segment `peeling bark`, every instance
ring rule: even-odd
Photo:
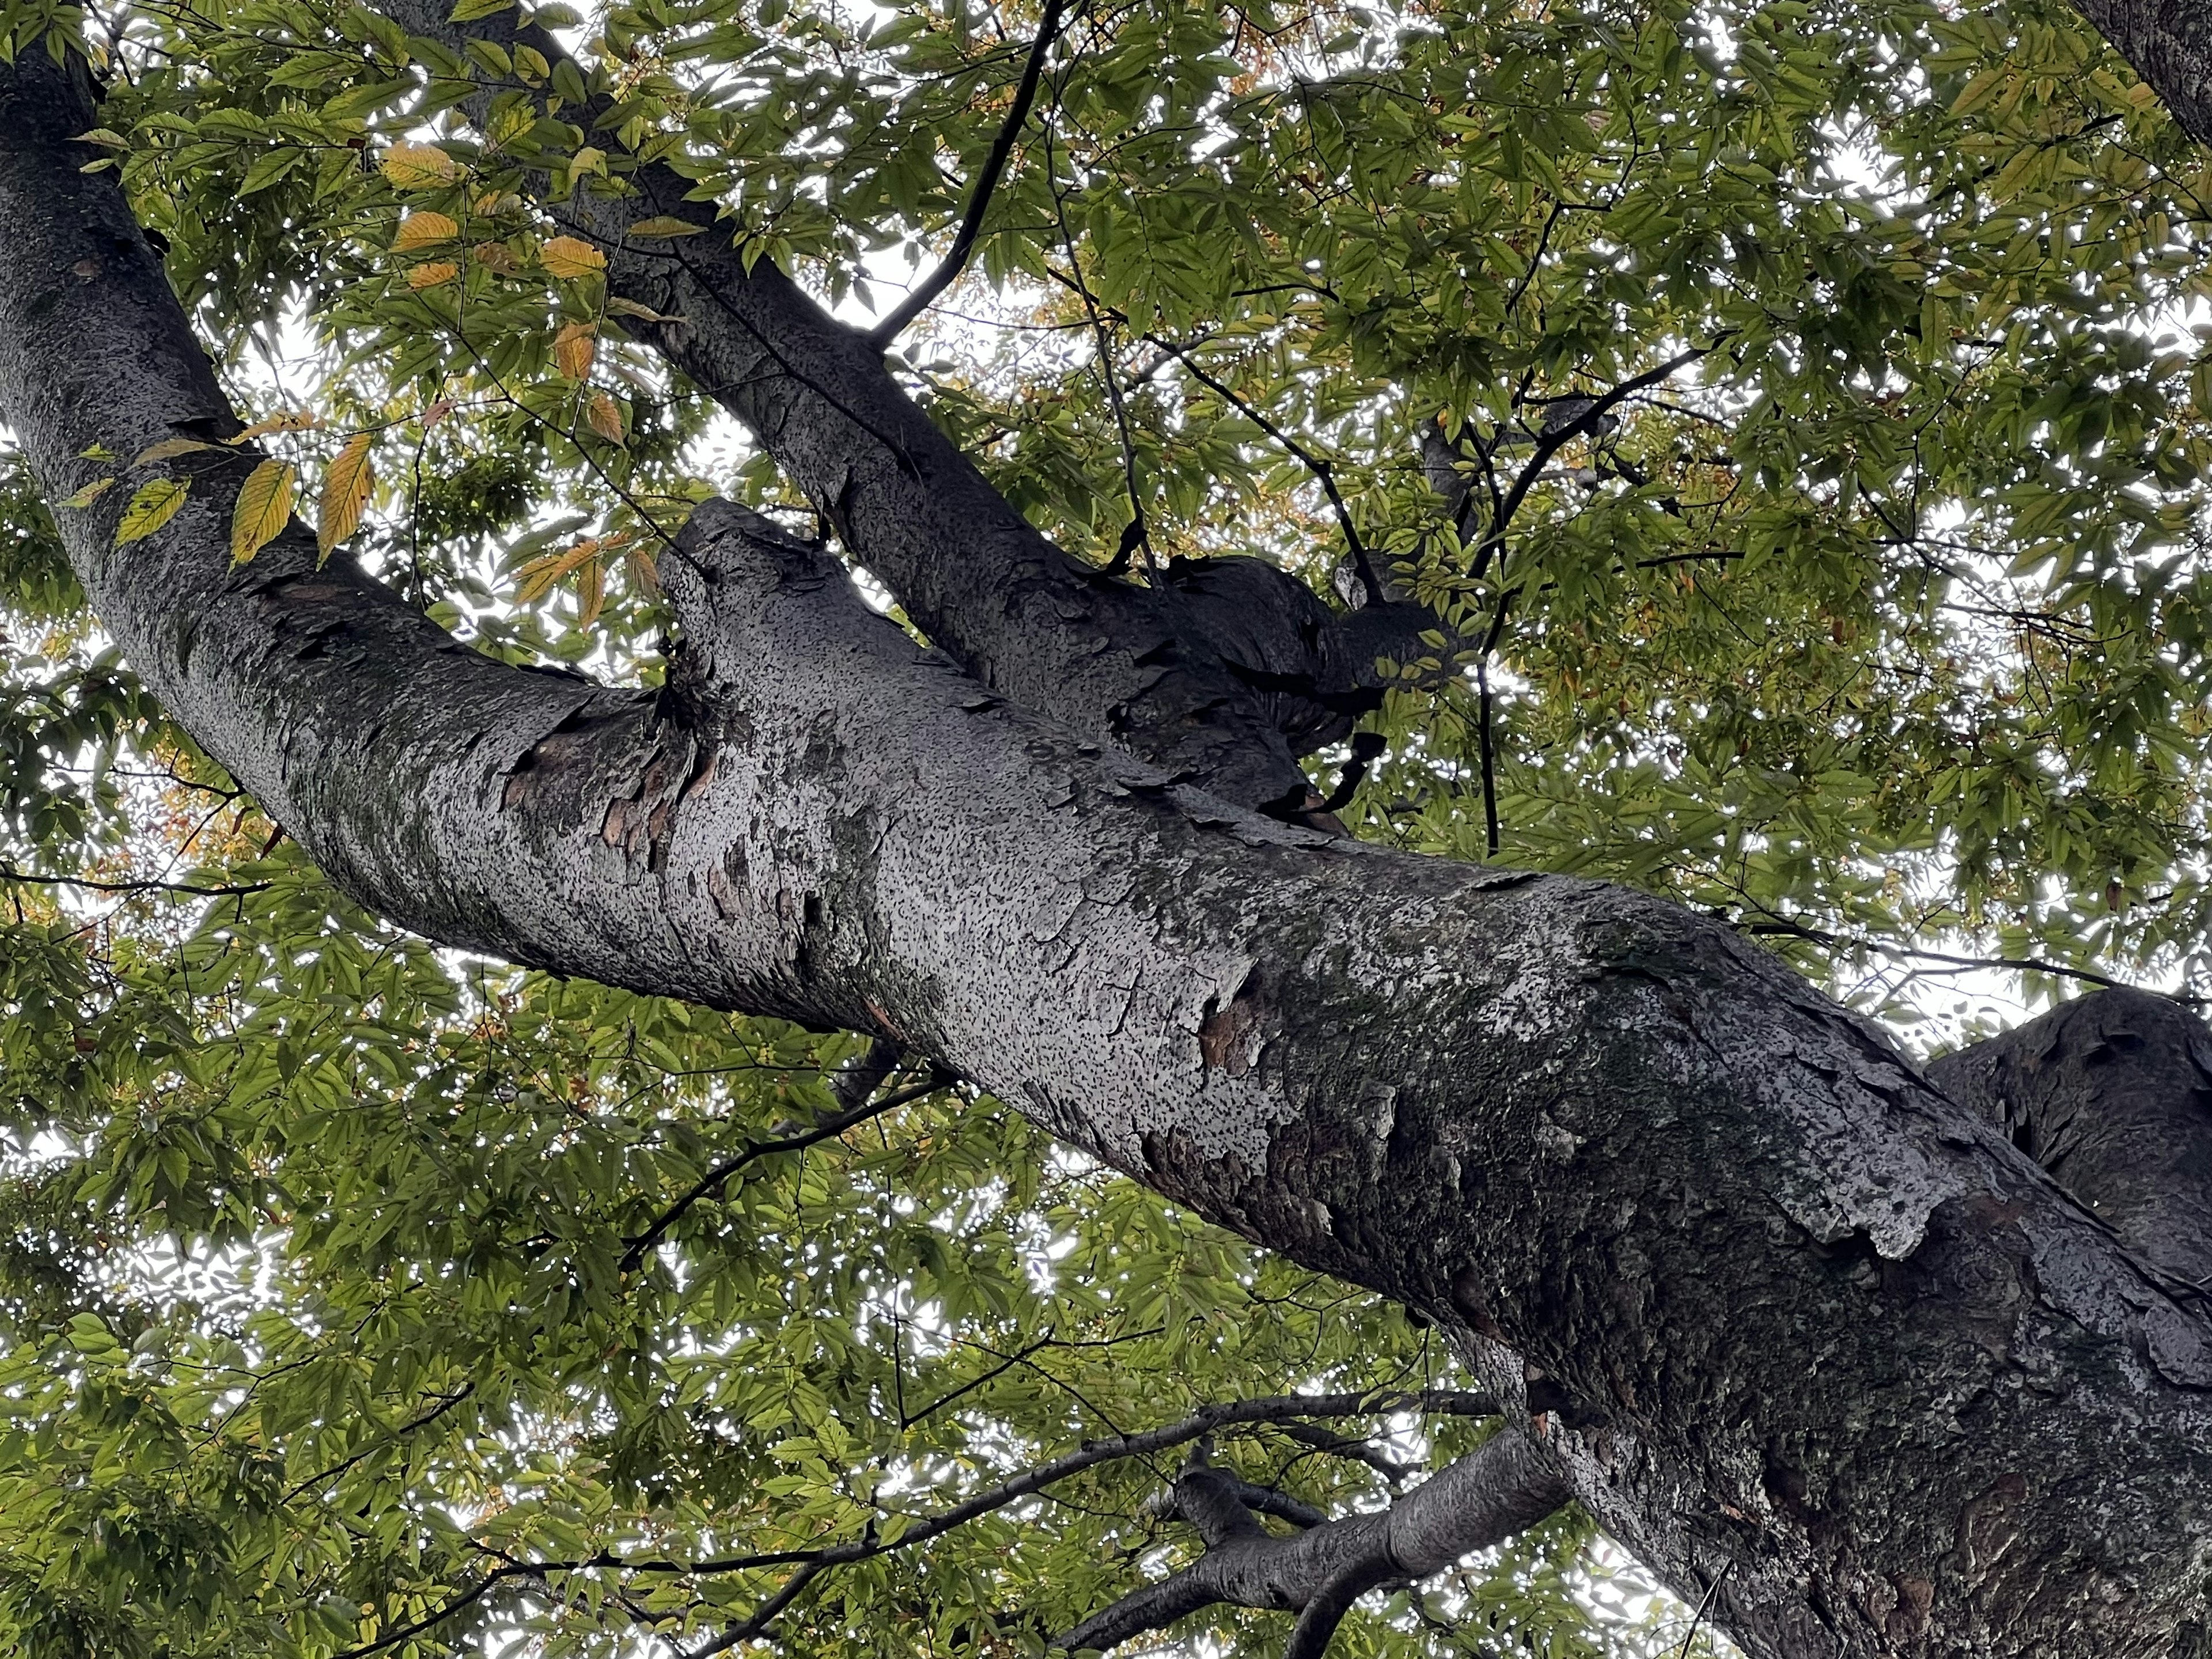
[[[2201,1301],[2141,1263],[2004,1137],[1931,1087],[1870,1027],[1710,921],[1605,884],[1401,856],[1272,823],[1007,700],[860,607],[836,566],[734,507],[704,506],[664,569],[684,632],[664,696],[507,669],[460,647],[295,526],[241,571],[228,562],[229,498],[256,456],[246,447],[164,465],[196,471],[189,504],[155,536],[114,549],[123,489],[56,515],[94,607],[164,702],[360,901],[432,939],[626,987],[874,1033],[973,1079],[1045,1127],[1218,1224],[1425,1312],[1455,1338],[1608,1530],[1693,1600],[1724,1572],[1714,1616],[1757,1656],[2195,1656],[2203,1651],[2212,1503],[2212,1328]],[[111,179],[78,173],[87,91],[30,52],[0,80],[0,412],[57,501],[104,471],[82,453],[238,428]]]

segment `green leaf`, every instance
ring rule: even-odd
[[[189,490],[189,479],[155,478],[137,489],[120,519],[113,541],[118,548],[151,536],[171,520],[184,504]]]

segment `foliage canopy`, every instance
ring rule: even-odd
[[[1962,961],[2205,988],[2206,811],[2211,357],[2197,337],[2212,167],[2068,7],[1908,0],[1194,5],[1133,0],[1062,15],[969,271],[897,349],[903,375],[1016,504],[1063,544],[1106,562],[1140,514],[1139,563],[1257,554],[1337,592],[1348,545],[1366,548],[1444,624],[1373,723],[1388,744],[1346,817],[1406,847],[1625,879],[1723,913],[1873,1007],[1909,1018]],[[854,1545],[773,1627],[792,1653],[1031,1652],[1188,1543],[1144,1506],[1179,1454],[1115,1460],[915,1545],[902,1536],[1054,1455],[1224,1401],[1322,1389],[1387,1395],[1356,1423],[1402,1462],[1436,1462],[1482,1431],[1399,1397],[1455,1382],[1449,1357],[1394,1310],[1258,1254],[1050,1146],[994,1103],[914,1072],[882,1085],[907,1103],[799,1150],[863,1059],[857,1044],[440,954],[350,908],[138,690],[91,620],[20,467],[0,498],[0,807],[9,898],[0,1002],[0,1638],[35,1656],[430,1654],[524,1638],[551,1654],[699,1650],[791,1582],[789,1552]],[[708,493],[806,511],[694,390],[628,337],[598,249],[549,225],[543,208],[665,159],[696,180],[697,213],[658,237],[732,237],[853,309],[887,304],[961,219],[1041,23],[1030,6],[646,0],[585,17],[548,5],[574,64],[480,46],[465,63],[351,0],[13,4],[0,43],[18,52],[76,40],[109,76],[87,165],[118,171],[240,402],[279,451],[232,544],[248,560],[294,503],[484,652],[653,684],[661,661],[655,550]],[[1681,1641],[1680,1613],[1619,1591],[1571,1518],[1346,1627],[1343,1653],[1651,1652]],[[1324,1507],[1378,1502],[1383,1474],[1262,1424],[1219,1436],[1215,1456]],[[117,463],[143,530],[191,489],[190,447]],[[617,105],[589,128],[531,112],[542,87]],[[483,79],[518,83],[472,125],[459,106]],[[1449,629],[1486,647],[1438,684]]]

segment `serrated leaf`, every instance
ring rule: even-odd
[[[538,557],[524,565],[519,572],[518,604],[530,604],[550,590],[556,582],[586,562],[595,561],[603,550],[619,542],[622,538],[592,538],[561,550]]]
[[[603,390],[592,393],[586,404],[586,416],[588,424],[594,432],[609,441],[618,445],[623,442],[623,420],[620,405],[611,395]]]
[[[162,460],[199,451],[214,451],[217,446],[199,441],[187,438],[174,438],[159,441],[143,451],[131,464],[133,470]]]
[[[318,514],[318,540],[320,554],[325,558],[354,533],[361,520],[374,483],[371,453],[374,435],[364,431],[349,436],[325,472]]]
[[[515,0],[459,0],[450,15],[448,21],[456,23],[475,21],[493,15],[511,7]]]
[[[429,210],[418,210],[410,213],[403,220],[392,246],[393,252],[403,252],[453,240],[460,233],[456,220],[443,213]]]
[[[434,145],[402,143],[386,150],[379,164],[388,180],[400,189],[424,189],[450,185],[459,177],[459,167],[453,158]]]
[[[562,280],[575,280],[602,271],[606,263],[605,253],[590,244],[573,236],[559,235],[548,240],[540,250],[540,261],[551,276]]]
[[[554,344],[554,356],[559,373],[571,380],[581,380],[588,375],[596,354],[596,325],[582,322],[569,322],[557,331]]]
[[[583,567],[579,578],[580,610],[576,625],[578,629],[588,629],[597,622],[604,608],[605,598],[605,565],[595,558]]]
[[[92,481],[66,499],[63,505],[70,507],[82,509],[88,507],[115,483],[116,479],[112,475]]]
[[[628,234],[634,237],[654,239],[683,237],[702,234],[707,228],[670,216],[656,216],[635,222],[628,228]]]
[[[265,435],[314,429],[321,425],[321,417],[309,410],[281,410],[252,424],[236,435],[225,441],[228,445],[236,447]]]
[[[240,490],[234,507],[230,543],[232,558],[234,564],[246,563],[283,529],[289,520],[296,473],[289,464],[270,459],[258,465]]]
[[[415,267],[407,273],[407,283],[410,289],[419,290],[438,286],[453,281],[459,274],[459,265],[450,261],[434,261]]]
[[[139,487],[124,512],[115,534],[115,545],[118,548],[154,534],[175,516],[189,494],[189,479],[156,478]]]

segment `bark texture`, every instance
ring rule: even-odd
[[[1303,1612],[1291,1650],[1318,1655],[1346,1609],[1367,1591],[1428,1577],[1475,1551],[1504,1540],[1552,1514],[1571,1497],[1552,1458],[1524,1434],[1507,1429],[1382,1510],[1330,1521],[1295,1517],[1306,1529],[1287,1538],[1267,1531],[1253,1511],[1268,1496],[1202,1462],[1186,1467],[1173,1486],[1172,1513],[1198,1529],[1206,1549],[1194,1565],[1127,1596],[1054,1641],[1053,1647],[1073,1651],[1107,1650],[1216,1604]]]
[[[1455,1335],[1608,1529],[1693,1600],[1726,1569],[1714,1616],[1760,1656],[2201,1655],[2212,1510],[2212,1332],[2201,1302],[2139,1261],[2004,1137],[1932,1087],[1875,1030],[1714,923],[1607,885],[1404,857],[1273,823],[1011,701],[861,608],[839,567],[734,507],[705,506],[664,568],[684,634],[665,695],[649,696],[501,667],[460,647],[296,526],[240,571],[227,557],[229,500],[252,451],[160,464],[198,471],[187,506],[154,537],[114,548],[124,487],[57,516],[94,606],[167,705],[361,901],[433,939],[640,989],[873,1032],[972,1078],[1054,1132],[1245,1236],[1420,1309]],[[0,411],[56,501],[104,471],[82,453],[237,428],[111,179],[79,173],[87,89],[30,52],[0,80]],[[1050,652],[1050,612],[1024,616]]]
[[[2168,998],[2132,989],[2114,989],[2070,1002],[2003,1036],[1935,1062],[1929,1076],[1960,1103],[1978,1109],[2145,1260],[2193,1287],[2212,1283],[2212,1030]]]
[[[2204,0],[2076,0],[2081,10],[2159,94],[2185,130],[2200,143],[2212,143],[2212,6]]]

